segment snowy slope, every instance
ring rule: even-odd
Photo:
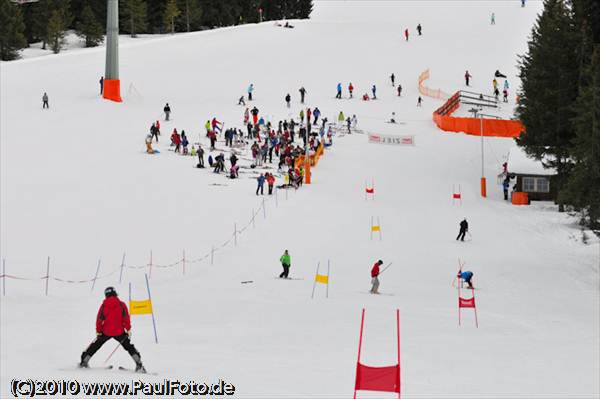
[[[340,111],[357,115],[362,130],[386,134],[414,134],[416,147],[391,147],[368,144],[365,135],[338,136],[315,170],[313,184],[266,202],[266,219],[262,210],[237,240],[216,252],[213,266],[208,258],[185,267],[153,268],[151,283],[160,344],[155,345],[149,317],[134,317],[134,340],[148,368],[160,374],[145,380],[175,378],[213,381],[222,378],[234,384],[240,397],[346,397],[352,394],[361,308],[367,308],[362,362],[371,365],[391,365],[395,359],[395,308],[401,311],[403,397],[596,397],[600,394],[598,244],[582,245],[574,220],[545,203],[519,208],[502,201],[501,187],[493,184],[512,140],[485,138],[485,162],[489,199],[479,198],[480,138],[437,131],[430,115],[442,102],[425,97],[423,108],[416,108],[418,74],[430,67],[428,86],[451,92],[462,87],[465,68],[472,72],[474,91],[490,92],[492,74],[497,68],[508,75],[512,88],[517,88],[516,54],[525,52],[526,39],[541,4],[533,1],[524,9],[516,2],[317,2],[310,21],[294,21],[295,29],[282,29],[266,23],[122,44],[120,56],[124,104],[101,101],[97,82],[104,69],[102,48],[1,64],[0,131],[1,247],[7,274],[36,278],[45,275],[46,259],[50,255],[52,276],[75,280],[91,279],[101,256],[101,276],[117,271],[95,285],[50,282],[50,295],[43,296],[44,282],[7,280],[7,296],[1,302],[0,397],[7,396],[11,378],[73,378],[92,381],[127,381],[131,377],[110,371],[67,371],[93,336],[94,320],[105,285],[114,285],[125,300],[129,281],[137,298],[144,298],[144,269],[126,269],[122,284],[118,284],[118,268],[124,251],[127,265],[145,265],[152,250],[153,264],[166,265],[180,260],[184,249],[187,259],[201,258],[230,238],[234,224],[244,228],[263,201],[254,195],[255,183],[248,173],[236,182],[193,167],[197,161],[168,152],[168,135],[173,128],[185,129],[192,142],[202,133],[204,121],[215,116],[230,126],[241,126],[243,108],[235,104],[250,82],[255,84],[255,105],[274,122],[300,112],[298,87],[307,87],[307,106],[317,106],[332,121]],[[459,256],[475,274],[480,328],[475,330],[471,313],[464,311],[463,327],[457,327],[456,291],[451,284]],[[159,118],[165,101],[173,108],[173,122],[163,122],[159,156],[145,155],[143,140],[152,121]],[[352,81],[356,98],[377,84],[379,101],[334,100],[336,82]],[[330,298],[325,300],[323,287],[310,299],[316,263],[332,263]],[[369,268],[379,258],[394,264],[382,277],[381,292],[394,295],[369,296]],[[292,274],[304,280],[277,281],[278,259],[285,248],[292,254]],[[473,240],[460,245],[454,239],[461,218],[468,217]],[[383,241],[369,241],[370,216],[381,218]],[[376,201],[364,201],[364,179],[375,177]],[[452,184],[462,184],[463,206],[451,205]],[[398,99],[387,78],[393,71],[405,89]],[[114,347],[110,342],[92,359],[99,366]],[[118,350],[111,363],[130,365],[127,353]],[[50,94],[50,111],[41,111],[42,92]],[[290,112],[282,99],[289,91],[294,103]],[[404,124],[385,124],[393,111]],[[405,26],[412,30],[409,43],[401,37]],[[413,28],[421,22],[424,35],[417,38]],[[489,26],[490,12],[496,12],[496,26]]]

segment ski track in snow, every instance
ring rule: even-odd
[[[173,378],[212,382],[222,378],[235,385],[238,397],[347,397],[353,392],[361,308],[367,308],[362,363],[387,366],[395,363],[395,308],[401,309],[402,397],[545,397],[596,397],[600,394],[598,244],[582,245],[574,220],[545,203],[521,208],[504,203],[496,177],[513,140],[485,138],[485,173],[488,179],[488,199],[479,198],[480,138],[437,131],[430,115],[442,102],[426,97],[422,108],[416,108],[418,74],[430,67],[428,86],[450,92],[462,88],[465,68],[473,75],[473,90],[489,94],[495,69],[509,75],[511,100],[497,114],[510,117],[517,83],[516,54],[522,54],[541,2],[530,2],[522,9],[517,2],[342,2],[316,1],[311,21],[294,21],[295,29],[276,28],[271,22],[168,37],[125,45],[120,52],[123,104],[115,104],[98,98],[98,80],[104,69],[104,51],[83,51],[1,64],[0,131],[1,245],[7,275],[44,277],[47,256],[51,256],[51,276],[76,280],[91,279],[101,256],[101,276],[117,270],[125,251],[127,266],[147,265],[152,250],[153,264],[169,265],[182,257],[195,260],[230,238],[235,223],[245,231],[233,242],[200,262],[166,268],[153,268],[150,280],[159,340],[155,345],[150,316],[133,316],[133,340],[147,368],[159,374],[139,377],[149,381]],[[167,150],[171,129],[185,130],[191,143],[201,140],[208,149],[203,124],[214,115],[228,126],[240,127],[244,108],[235,104],[250,82],[255,84],[254,105],[275,124],[300,112],[298,88],[307,88],[306,107],[317,107],[333,122],[340,111],[358,117],[360,128],[371,133],[416,135],[416,147],[368,145],[366,135],[337,136],[313,172],[313,185],[278,193],[278,207],[272,197],[255,216],[255,226],[247,223],[263,201],[254,194],[256,182],[245,176],[235,181],[195,168],[196,158],[178,156]],[[44,296],[44,281],[6,280],[7,297],[1,297],[0,397],[7,397],[11,378],[75,378],[82,381],[129,381],[132,376],[105,371],[78,373],[60,370],[75,362],[94,335],[94,320],[106,285],[114,285],[124,301],[131,281],[135,300],[145,298],[144,268],[124,270],[123,284],[118,284],[118,271],[95,285],[50,282],[48,297]],[[457,327],[456,290],[452,285],[459,256],[474,273],[480,327],[475,330],[472,312],[463,310],[463,327]],[[379,258],[394,265],[381,277],[381,296],[368,296],[370,266]],[[155,119],[161,119],[160,155],[144,155],[144,136]],[[320,284],[310,300],[316,264],[331,260],[329,300]],[[279,258],[285,248],[292,256],[291,276],[305,280],[278,281]],[[461,217],[468,217],[473,240],[461,244],[454,240]],[[336,83],[355,85],[355,99],[334,100]],[[369,240],[370,217],[381,217],[383,240]],[[375,177],[376,201],[364,201],[364,180]],[[463,206],[451,205],[452,184],[462,184]],[[99,366],[115,346],[111,341],[90,361]],[[128,354],[119,349],[110,363],[133,366]],[[397,98],[388,78],[393,71],[403,87],[403,97]],[[366,102],[358,99],[376,83],[379,100]],[[172,106],[174,121],[164,123],[161,111],[166,101]],[[43,91],[49,93],[51,110],[40,110]],[[392,112],[405,124],[386,124]],[[285,108],[284,95],[292,94],[292,110]],[[401,36],[406,26],[412,30],[409,43]],[[496,26],[489,26],[490,12],[496,12]],[[424,27],[421,38],[413,30],[419,22]]]

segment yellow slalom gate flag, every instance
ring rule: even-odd
[[[379,232],[381,230],[380,227],[381,226],[376,225],[378,226],[372,226],[372,232]]]
[[[316,274],[315,280],[317,283],[328,284],[328,277],[330,276],[324,275]]]
[[[149,299],[147,300],[143,300],[139,301],[131,300],[130,303],[130,313],[131,315],[135,315],[152,314],[153,313],[151,300]]]

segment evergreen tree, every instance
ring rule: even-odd
[[[19,57],[19,50],[22,48],[27,46],[27,42],[24,33],[25,28],[21,11],[18,6],[8,0],[0,0],[0,59],[5,61],[9,60],[13,60]]]
[[[51,50],[55,53],[59,53],[65,44],[65,34],[66,24],[61,14],[58,10],[53,10],[47,27],[47,40],[50,46]]]
[[[528,44],[528,53],[520,58],[520,76],[522,84],[517,112],[526,129],[517,142],[529,154],[538,159],[543,159],[546,167],[551,167],[557,170],[556,182],[558,191],[562,190],[570,171],[570,148],[575,135],[572,120],[574,115],[572,105],[578,95],[578,87],[577,42],[578,37],[574,28],[571,11],[562,0],[545,0],[543,13],[538,17]],[[564,207],[559,195],[559,210],[563,211]]]
[[[94,47],[102,43],[104,30],[102,26],[97,21],[93,11],[90,5],[86,4],[83,9],[78,23],[77,24],[77,34],[81,37],[85,38],[86,47]]]
[[[145,32],[147,28],[147,6],[144,0],[121,0],[120,5],[122,10],[120,14],[121,18],[121,26],[124,31],[130,33],[131,37],[136,38],[138,32]]]
[[[178,8],[175,0],[167,0],[167,1],[163,17],[163,21],[166,28],[170,29],[173,35],[175,31],[175,18],[181,14]]]
[[[573,156],[575,163],[572,174],[566,188],[561,194],[564,201],[581,211],[583,223],[596,230],[600,230],[600,44],[595,44],[589,64],[584,70],[583,81],[579,97],[575,105],[576,115],[573,121],[577,135],[575,141]]]

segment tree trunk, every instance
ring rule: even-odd
[[[136,36],[135,29],[135,25],[133,15],[131,15],[130,18],[130,33],[132,38],[135,38]]]
[[[186,19],[187,31],[189,34],[190,30],[189,15],[189,0],[186,0]]]

